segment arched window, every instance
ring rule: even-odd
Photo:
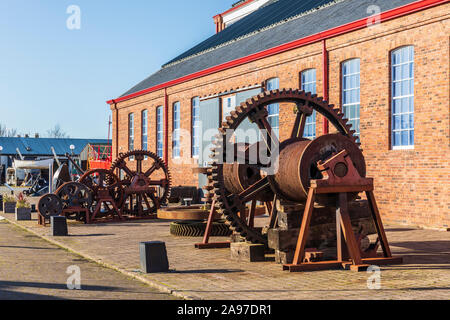
[[[156,152],[158,156],[158,157],[163,158],[164,142],[163,143],[164,138],[163,124],[164,120],[163,111],[163,106],[158,106],[156,110]]]
[[[172,142],[173,140],[172,151],[172,158],[176,158],[180,157],[180,152],[181,148],[180,143],[180,117],[181,119],[180,110],[180,102],[175,102],[173,105],[173,135]]]
[[[352,129],[356,131],[355,135],[357,136],[359,142],[360,132],[360,59],[357,58],[346,61],[342,64],[342,110],[344,114],[345,118],[347,118],[352,126]]]
[[[141,145],[143,150],[148,150],[148,112],[147,110],[143,110],[141,114],[142,127],[141,130]]]
[[[268,121],[276,135],[279,136],[279,105],[278,103],[276,104],[271,104],[267,106],[268,112]],[[272,78],[268,80],[267,81],[266,89],[270,91],[270,90],[274,90],[279,89],[279,79],[277,78]]]
[[[302,72],[301,71],[300,78],[301,90],[308,92],[312,94],[316,94],[316,69],[309,69]],[[305,127],[304,132],[304,137],[310,139],[314,139],[316,136],[316,112],[317,111],[313,110],[313,114],[306,119]]]
[[[392,131],[392,145],[393,149],[410,149],[414,147],[414,46],[405,46],[391,52],[391,79]]]
[[[192,124],[192,132],[191,130],[192,138],[192,157],[198,157],[200,152],[200,101],[199,97],[194,97],[192,100],[192,106],[191,110],[192,118],[191,122]]]

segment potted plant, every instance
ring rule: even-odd
[[[15,212],[15,217],[17,221],[24,220],[31,220],[31,207],[29,203],[24,199],[23,198],[18,200],[16,205]]]
[[[6,194],[3,195],[4,209],[4,213],[15,213],[16,203],[16,199],[14,196]]]

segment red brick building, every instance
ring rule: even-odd
[[[449,66],[450,32],[450,3],[442,0],[340,0],[336,1],[270,0],[242,0],[229,10],[214,17],[217,34],[170,61],[157,72],[134,87],[118,98],[107,102],[113,112],[113,158],[131,148],[157,152],[168,164],[173,176],[173,185],[202,185],[202,180],[190,170],[206,161],[203,151],[207,146],[204,140],[207,129],[217,128],[224,115],[235,106],[261,91],[282,88],[298,88],[315,93],[341,108],[359,135],[368,168],[367,176],[375,178],[376,193],[382,215],[386,221],[435,228],[450,228]],[[292,108],[277,104],[268,111],[282,141],[289,135],[294,119]],[[326,122],[320,114],[309,118],[305,135],[310,138],[321,135],[327,130]]]

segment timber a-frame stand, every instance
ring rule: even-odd
[[[207,185],[203,187],[207,194],[204,200],[206,203],[210,203],[210,209],[209,213],[206,227],[202,243],[196,243],[194,248],[201,249],[211,249],[230,248],[230,241],[220,242],[209,242],[212,230],[214,219],[217,213],[216,202],[215,197],[212,192],[211,180]],[[199,174],[203,174],[207,176],[209,168],[199,167],[193,169],[193,173]]]
[[[364,271],[371,265],[402,264],[402,258],[392,256],[373,192],[374,187],[372,178],[362,178],[357,171],[348,155],[347,151],[343,151],[324,162],[319,161],[318,166],[323,175],[323,179],[311,181],[295,253],[293,263],[283,265],[283,269],[292,272],[307,271],[342,268],[354,271]],[[337,259],[333,261],[305,262],[306,246],[315,199],[317,194],[337,194],[336,213]],[[351,224],[348,208],[348,194],[365,192],[383,253],[379,254],[374,253],[371,257],[363,258]]]

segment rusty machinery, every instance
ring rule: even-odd
[[[248,203],[264,202],[270,204],[271,218],[269,228],[274,228],[277,223],[276,201],[287,201],[294,204],[300,204],[304,207],[293,263],[284,267],[291,271],[297,271],[351,265],[353,269],[364,269],[371,258],[379,264],[400,262],[399,259],[392,258],[373,194],[373,180],[366,178],[366,164],[356,136],[341,111],[315,95],[291,89],[265,92],[248,100],[237,107],[223,123],[212,149],[212,166],[208,173],[208,178],[212,181],[210,197],[214,197],[231,228],[248,241],[267,245],[267,228],[257,228],[251,223],[245,211]],[[321,253],[305,246],[311,222],[314,218],[313,210],[318,207],[332,207],[336,217],[337,247],[337,259],[330,262],[312,262],[311,256],[320,259]],[[360,192],[366,192],[371,213],[383,252],[382,258],[373,251],[370,258],[363,259],[364,255],[359,248],[360,237],[354,237],[348,212],[348,203],[356,198]],[[295,120],[290,136],[285,141],[280,141],[272,129],[268,117],[267,106],[276,103],[289,103],[294,106]],[[325,117],[334,127],[337,133],[325,134],[313,140],[303,138],[306,119],[314,110]],[[232,134],[247,119],[258,127],[263,138],[258,142],[252,145],[235,142],[237,138]],[[256,149],[259,154],[262,149],[272,162],[250,161],[249,156]],[[271,172],[268,168],[276,164],[278,170]]]
[[[170,195],[171,175],[167,167],[162,159],[152,152],[142,150],[130,151],[120,155],[111,165],[111,171],[117,171],[120,178],[124,193],[123,199],[120,204],[121,210],[126,214],[139,217],[143,216],[156,218],[157,209],[163,204],[165,204]],[[142,169],[144,161],[152,162],[147,170]]]
[[[51,215],[58,215],[63,214],[69,218],[90,223],[101,220],[119,218],[119,220],[141,218],[156,218],[156,211],[165,203],[170,192],[170,173],[162,159],[150,152],[142,150],[136,150],[124,154],[120,154],[109,170],[103,169],[96,169],[85,172],[78,167],[77,168],[82,174],[78,182],[67,182],[60,186],[54,194],[48,194],[41,197],[38,205],[40,216],[39,223],[44,225]],[[148,162],[149,170],[143,171],[144,161]],[[117,176],[114,171],[118,172]]]

